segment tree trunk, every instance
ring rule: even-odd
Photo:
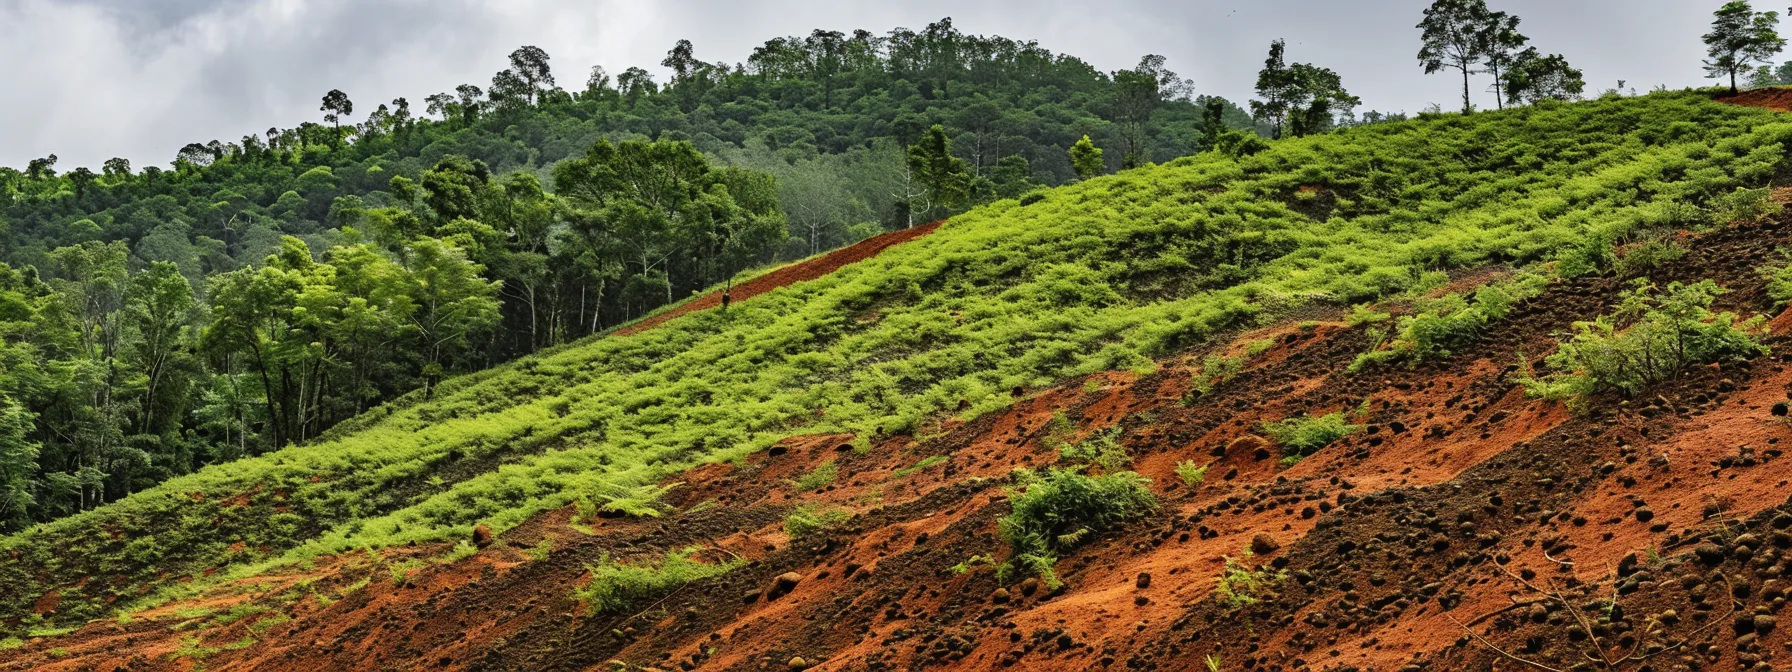
[[[1472,113],[1472,107],[1470,95],[1470,87],[1469,70],[1466,64],[1460,67],[1463,75],[1463,92],[1464,114]]]

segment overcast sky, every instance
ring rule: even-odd
[[[899,25],[916,29],[947,15],[965,32],[1036,40],[1049,49],[1075,55],[1106,71],[1131,67],[1147,52],[1167,55],[1169,68],[1195,81],[1197,92],[1247,100],[1270,40],[1286,38],[1291,60],[1333,67],[1368,109],[1415,112],[1434,102],[1450,108],[1459,100],[1459,79],[1425,75],[1415,59],[1420,13],[1429,0],[913,0],[875,3],[831,0],[0,0],[0,165],[22,167],[30,159],[56,153],[61,171],[122,155],[138,166],[167,163],[189,141],[225,140],[320,118],[319,99],[328,89],[341,88],[356,102],[357,121],[381,102],[405,95],[420,112],[423,97],[468,82],[486,86],[514,47],[530,43],[546,50],[563,87],[580,88],[591,65],[602,64],[613,74],[636,64],[654,71],[673,41],[689,38],[703,61],[743,62],[753,47],[776,35],[804,34],[816,27],[884,33]],[[1700,39],[1721,0],[1491,0],[1491,6],[1523,17],[1522,31],[1544,52],[1562,53],[1585,73],[1592,94],[1623,80],[1636,89],[1704,85]],[[1493,105],[1484,77],[1475,86],[1479,103]]]

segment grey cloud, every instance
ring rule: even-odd
[[[1459,94],[1452,77],[1424,75],[1415,61],[1418,19],[1426,0],[1103,0],[845,2],[817,0],[0,0],[0,64],[0,88],[10,100],[0,110],[0,165],[22,166],[29,159],[57,152],[65,169],[123,155],[138,164],[165,164],[185,142],[225,139],[319,118],[317,99],[330,88],[344,89],[357,103],[357,117],[400,95],[414,100],[468,81],[484,86],[516,45],[535,44],[549,51],[564,85],[576,86],[593,63],[615,72],[635,64],[654,69],[675,39],[691,38],[703,60],[739,62],[764,39],[825,28],[885,32],[898,25],[916,29],[947,15],[964,31],[1033,40],[1109,71],[1132,66],[1146,52],[1167,55],[1170,67],[1195,81],[1198,92],[1247,100],[1269,40],[1285,38],[1293,60],[1318,63],[1339,71],[1369,109],[1417,111],[1433,101],[1450,108]],[[1717,0],[1492,0],[1491,4],[1524,17],[1523,29],[1541,50],[1562,53],[1584,70],[1595,92],[1625,78],[1634,87],[1702,85],[1700,37]],[[1476,91],[1479,103],[1492,105],[1492,95]]]

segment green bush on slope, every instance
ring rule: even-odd
[[[1281,141],[1243,159],[1210,153],[1062,188],[1029,207],[1005,200],[958,217],[934,234],[827,277],[761,295],[728,311],[693,314],[639,335],[591,340],[439,386],[434,394],[332,438],[180,477],[111,505],[0,539],[0,591],[0,622],[27,613],[34,598],[86,576],[101,577],[65,598],[57,620],[73,623],[105,614],[107,595],[131,605],[143,584],[222,565],[235,577],[318,554],[463,537],[478,523],[502,531],[546,509],[660,481],[692,465],[741,457],[795,433],[902,433],[963,401],[970,416],[1007,406],[1013,387],[1039,388],[1071,376],[1135,366],[1286,308],[1317,301],[1347,306],[1406,291],[1428,270],[1542,260],[1582,239],[1618,240],[1634,230],[1672,224],[1685,210],[1742,187],[1759,187],[1779,168],[1792,127],[1771,112],[1721,105],[1693,92],[1367,126],[1336,134]],[[1329,212],[1290,209],[1283,197],[1314,185],[1337,196]],[[248,492],[246,507],[219,503]]]

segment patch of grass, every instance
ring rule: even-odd
[[[290,622],[293,618],[286,614],[278,613],[256,620],[248,626],[249,633],[257,637],[264,636],[267,632],[280,625]]]
[[[215,613],[214,609],[203,607],[190,607],[175,610],[173,614],[177,619],[186,620],[204,618],[210,617]]]
[[[928,469],[948,462],[950,458],[944,455],[935,455],[923,459],[913,465],[896,470],[893,474],[893,478],[904,478],[920,471]]]
[[[1628,248],[1613,262],[1613,271],[1621,277],[1640,277],[1649,275],[1667,264],[1684,256],[1687,251],[1675,238],[1665,233],[1650,236]]]
[[[1282,450],[1285,457],[1306,457],[1340,439],[1362,430],[1364,426],[1349,423],[1343,411],[1317,417],[1295,417],[1276,422],[1264,423],[1258,428],[1273,439]]]
[[[801,476],[791,482],[794,489],[799,492],[818,490],[834,483],[838,476],[839,470],[836,462],[829,460],[820,464],[808,473]]]
[[[1758,316],[1744,320],[1729,312],[1713,313],[1708,309],[1715,299],[1727,291],[1709,280],[1691,284],[1675,282],[1662,289],[1639,279],[1612,312],[1589,322],[1576,322],[1571,336],[1545,362],[1551,373],[1537,377],[1526,360],[1521,360],[1521,370],[1517,378],[1531,396],[1566,401],[1583,409],[1593,395],[1610,392],[1633,397],[1655,384],[1677,377],[1685,369],[1694,365],[1747,360],[1770,352],[1760,341],[1765,335],[1766,317]]]
[[[552,551],[554,542],[550,539],[544,539],[533,546],[523,551],[524,555],[534,561],[538,562],[545,561]]]
[[[799,539],[816,534],[850,519],[852,514],[845,509],[817,504],[805,504],[798,507],[785,517],[783,525],[786,534],[792,539]]]
[[[962,575],[967,573],[976,567],[990,565],[994,564],[994,557],[987,555],[974,555],[948,569],[954,575]]]
[[[997,571],[1001,581],[1009,581],[1020,575],[1036,575],[1053,587],[1060,584],[1053,569],[1060,555],[1086,542],[1094,535],[1114,525],[1150,514],[1157,509],[1157,499],[1147,488],[1148,480],[1131,471],[1095,476],[1085,475],[1078,470],[1052,468],[1044,476],[1030,470],[1016,471],[1017,484],[1009,490],[1010,514],[998,521],[1000,534],[1010,547],[1013,556]]]
[[[183,638],[180,646],[174,651],[168,654],[167,659],[173,660],[189,659],[199,661],[218,652],[223,649],[216,647],[209,647],[204,645],[199,635],[192,635]]]
[[[1222,603],[1235,610],[1254,604],[1273,595],[1275,589],[1285,577],[1285,572],[1271,572],[1268,568],[1260,567],[1253,570],[1248,564],[1252,556],[1248,551],[1240,558],[1225,556],[1225,565],[1215,590],[1216,595]]]
[[[1424,361],[1447,358],[1456,350],[1476,342],[1491,325],[1505,318],[1515,303],[1541,294],[1548,285],[1547,277],[1530,273],[1522,273],[1513,278],[1481,287],[1470,299],[1460,294],[1450,294],[1440,298],[1419,301],[1415,314],[1400,318],[1391,340],[1383,341],[1379,338],[1375,347],[1357,358],[1349,367],[1350,371],[1357,372],[1369,366],[1390,362],[1404,362],[1415,365]]]
[[[1192,460],[1179,462],[1175,469],[1176,474],[1185,485],[1192,488],[1200,486],[1205,480],[1210,465],[1199,465]]]
[[[234,606],[226,612],[215,617],[211,621],[212,627],[223,627],[249,617],[268,612],[271,608],[250,602],[246,602]]]
[[[1106,472],[1119,471],[1132,461],[1132,455],[1117,441],[1121,431],[1118,427],[1097,432],[1081,442],[1064,446],[1059,449],[1060,457],[1069,463],[1095,466]]]
[[[1366,325],[1382,323],[1392,319],[1392,313],[1375,311],[1372,304],[1360,304],[1353,307],[1346,317],[1346,324],[1351,327],[1361,327]]]
[[[396,586],[403,586],[415,571],[429,565],[424,560],[411,559],[388,565],[387,569],[391,583]]]
[[[574,591],[574,597],[586,605],[588,615],[621,615],[667,595],[692,582],[720,575],[739,567],[742,563],[737,560],[719,563],[705,563],[694,558],[701,548],[692,547],[667,553],[658,563],[634,565],[618,562],[605,554],[596,565],[586,566],[592,577],[587,585]]]
[[[1781,249],[1782,263],[1768,266],[1761,269],[1761,273],[1767,279],[1767,291],[1769,296],[1774,302],[1774,309],[1782,309],[1792,304],[1792,263],[1788,263],[1784,260],[1792,260],[1792,250]]]
[[[10,650],[20,648],[24,645],[25,640],[19,637],[14,636],[0,639],[0,650]]]

